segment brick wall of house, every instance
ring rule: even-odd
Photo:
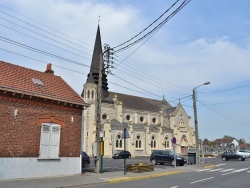
[[[21,96],[11,94],[0,94],[0,157],[39,157],[40,142],[41,126],[38,122],[39,117],[46,116],[54,116],[64,122],[65,126],[61,128],[60,147],[60,157],[79,157],[80,153],[81,128],[82,118],[82,107],[73,107],[67,104],[58,103],[57,101],[41,100],[37,98],[26,96]],[[14,118],[14,110],[18,109],[18,115]],[[74,123],[71,122],[71,117],[74,117]]]

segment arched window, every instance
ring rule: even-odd
[[[90,97],[90,91],[88,89],[88,100]]]
[[[143,116],[140,117],[140,122],[143,122],[144,120]]]
[[[151,148],[156,148],[156,139],[155,135],[152,135],[151,140]]]
[[[141,136],[138,134],[136,137],[136,148],[138,148],[138,149],[142,147],[141,144],[142,146]]]
[[[123,142],[121,138],[121,134],[119,133],[116,138],[116,148],[122,148]]]
[[[164,142],[165,148],[169,148],[169,140],[168,136],[165,136],[165,138]]]
[[[92,99],[94,99],[94,89],[92,92]]]

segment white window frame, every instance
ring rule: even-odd
[[[138,149],[142,149],[142,143],[141,136],[142,135],[138,134],[136,136],[136,147],[134,148]],[[137,138],[139,135],[139,139]]]
[[[122,149],[123,147],[123,143],[124,145],[123,141],[121,132],[120,134],[119,132],[116,136],[115,145],[117,150],[118,149]]]
[[[51,123],[43,123],[41,127],[40,147],[40,153],[39,158],[46,159],[55,159],[59,158],[60,139],[61,130],[61,126],[57,124]]]

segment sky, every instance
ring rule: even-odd
[[[213,140],[226,136],[230,136],[250,142],[250,15],[249,11],[250,1],[246,0],[237,1],[233,0],[192,0],[166,22],[159,30],[135,45],[114,55],[114,67],[108,77],[109,89],[110,91],[160,100],[164,98],[174,107],[180,102],[191,119],[191,123],[194,128],[194,115],[192,93],[194,88],[197,93],[197,109],[199,133],[199,138]],[[156,20],[154,24],[139,35],[136,39],[140,38],[148,33],[170,15],[185,0],[180,0],[168,12],[167,10],[177,1],[147,0],[63,0],[0,0],[0,60],[39,71],[45,71],[47,63],[51,63],[56,75],[61,76],[80,96],[89,71],[98,23],[101,31],[102,45],[107,44],[117,50],[121,47],[114,48],[134,37]],[[209,81],[210,85],[202,85]],[[166,12],[161,18],[156,19]]]

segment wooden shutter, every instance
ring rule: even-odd
[[[41,133],[40,148],[40,158],[49,158],[50,156],[50,125],[48,124],[43,124],[41,129]]]
[[[52,158],[59,158],[59,154],[60,138],[60,125],[52,124],[51,129],[52,127],[51,132],[50,148],[51,159]]]

